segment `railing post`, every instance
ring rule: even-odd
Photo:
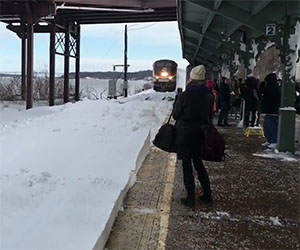
[[[75,101],[79,101],[80,97],[80,43],[81,31],[80,24],[77,25],[76,43],[76,63],[75,68],[76,66],[75,77]]]
[[[33,56],[34,36],[34,26],[32,22],[28,22],[27,25],[27,86],[26,109],[29,109],[33,107],[33,94],[32,96],[33,90],[32,91],[33,84]]]
[[[65,38],[64,57],[64,103],[70,102],[69,101],[69,72],[70,56],[69,58],[70,52],[70,27],[68,22],[67,24],[67,29],[65,32]]]
[[[55,103],[55,44],[56,28],[55,21],[51,24],[50,39],[50,60],[49,64],[50,66],[49,85],[49,106],[53,106]]]

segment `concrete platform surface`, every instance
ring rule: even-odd
[[[248,249],[300,249],[300,176],[300,162],[289,162],[252,156],[253,153],[263,149],[260,145],[264,140],[255,136],[247,138],[243,135],[244,130],[233,126],[218,129],[226,138],[226,151],[230,156],[225,162],[219,163],[205,162],[211,180],[214,202],[211,206],[201,203],[198,198],[195,209],[186,208],[180,204],[180,198],[185,196],[182,178],[181,161],[177,163],[175,171],[175,179],[169,178],[170,155],[157,149],[153,148],[144,163],[139,173],[137,181],[133,188],[129,191],[122,211],[120,211],[106,246],[106,250],[157,250],[165,250]],[[165,193],[170,193],[170,202],[164,202]],[[200,185],[197,180],[197,199],[201,192]],[[167,192],[168,188],[173,188]]]
[[[300,249],[300,233],[299,229],[300,209],[300,191],[299,180],[300,166],[299,162],[294,163],[256,157],[251,154],[262,149],[261,144],[265,140],[257,137],[246,137],[242,135],[245,130],[233,127],[220,128],[219,131],[225,136],[227,152],[230,156],[224,163],[205,162],[210,177],[213,193],[214,202],[211,206],[203,204],[198,199],[196,209],[188,209],[182,206],[179,201],[185,194],[182,179],[182,172],[179,166],[177,169],[169,225],[169,230],[166,250],[198,249]],[[201,191],[198,183],[198,197]]]
[[[149,250],[158,248],[161,235],[161,222],[163,213],[164,201],[164,193],[167,181],[168,168],[170,165],[170,154],[164,152],[153,147],[138,174],[136,183],[129,191],[125,200],[123,208],[119,213],[119,215],[115,222],[112,232],[106,246],[106,249],[113,250],[119,250],[123,249],[130,250],[136,250],[140,249]]]

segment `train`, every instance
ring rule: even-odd
[[[153,63],[153,88],[155,91],[162,92],[170,92],[175,91],[176,87],[177,75],[177,64],[175,61],[166,59],[161,59],[163,60],[158,60]]]

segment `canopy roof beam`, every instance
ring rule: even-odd
[[[211,12],[210,13],[207,19],[202,28],[202,34],[205,34],[207,31],[212,22],[215,17],[215,13]],[[203,41],[203,36],[200,36],[199,39],[198,43],[198,47],[195,52],[194,57],[198,54],[199,50],[200,47]],[[223,0],[214,0],[214,9],[218,9],[220,6]]]
[[[213,62],[207,61],[207,60],[203,58],[198,57],[195,59],[194,57],[193,60],[191,63],[195,66],[197,63],[202,64],[206,66],[211,65],[209,64],[213,64]],[[186,54],[190,56],[192,58],[194,53],[193,51],[187,50],[186,51],[187,52]]]
[[[214,9],[219,9],[220,5],[222,4],[223,0],[214,0]]]
[[[265,23],[266,21],[263,15],[263,13],[261,14],[257,14],[255,17],[246,11],[232,5],[226,2],[223,2],[219,9],[214,9],[210,1],[189,0],[189,2],[194,4],[194,5],[204,9],[206,9],[214,13],[222,16],[225,18],[237,23],[239,23],[248,27],[251,29],[255,29],[263,35],[265,31]]]
[[[107,7],[112,8],[110,7],[127,8],[157,8],[172,7],[176,7],[176,1],[172,0],[153,0],[149,1],[141,0],[55,0],[55,2],[63,4],[64,3],[70,5],[83,5],[98,6]]]
[[[270,3],[273,1],[271,0],[264,0],[262,1],[256,1],[255,4],[252,9],[251,12],[252,15],[256,15],[258,13]]]
[[[220,61],[221,63],[221,60],[214,58],[209,55],[205,54],[198,54],[197,56],[193,58],[193,60],[197,60],[197,58],[200,58],[206,60],[206,61],[211,63],[218,64]],[[189,47],[190,46],[186,46],[186,48],[189,52],[190,50],[190,53],[194,54],[194,49]]]
[[[222,55],[221,51],[213,47],[206,44],[202,43],[201,48],[200,46],[199,50],[203,50],[217,56],[218,57],[220,57]],[[186,38],[185,41],[195,45],[198,46],[198,40],[194,38]],[[231,50],[226,51],[229,53],[230,51]]]
[[[216,32],[211,31],[207,32],[204,35],[201,31],[201,28],[199,32],[199,25],[195,26],[194,24],[183,24],[182,27],[191,31],[197,34],[198,35],[202,36],[217,43],[217,44],[221,44],[233,50],[237,50],[238,48],[239,47],[235,46],[231,43],[227,42],[225,36],[223,36],[219,34]]]
[[[203,50],[202,47],[199,51],[198,49],[198,52],[196,56],[193,57],[195,57],[200,54],[201,55],[205,56],[205,57],[214,59],[214,61],[216,61],[220,60],[219,57],[206,50]],[[187,41],[185,41],[188,45],[193,47],[194,48],[198,48],[198,46],[194,44]]]

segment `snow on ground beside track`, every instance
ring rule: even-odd
[[[173,93],[156,93],[150,90],[126,99],[93,101],[86,99],[76,103],[50,107],[39,107],[28,110],[19,110],[15,107],[0,107],[0,245],[0,249],[91,249],[102,231],[119,194],[126,184],[131,172],[134,168],[137,156],[150,129],[153,138],[155,133],[166,117],[172,106]]]
[[[104,99],[106,98],[108,94],[108,90],[109,80],[107,79],[84,78],[80,80],[80,88],[81,96],[86,97],[93,100]],[[148,80],[128,80],[128,95],[134,95],[143,90],[143,89],[147,89],[152,88],[152,81]],[[120,96],[123,92],[123,81],[122,79],[118,79],[116,86],[117,96]],[[71,85],[75,86],[75,81],[73,78],[71,81]]]

